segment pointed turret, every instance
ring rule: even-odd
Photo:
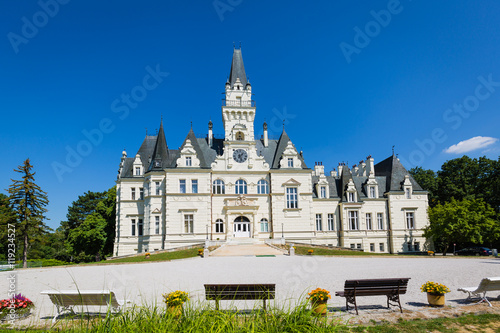
[[[243,90],[247,85],[247,79],[246,75],[243,61],[242,56],[241,49],[237,49],[235,48],[233,52],[232,64],[231,67],[229,79],[230,87],[233,90],[238,78],[240,82]]]
[[[163,126],[163,121],[161,120],[160,128],[157,135],[154,150],[152,155],[153,159],[151,164],[149,170],[160,170],[165,167],[168,160],[168,148],[165,137]]]

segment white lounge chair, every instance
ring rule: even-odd
[[[107,306],[107,312],[113,311],[118,312],[125,302],[117,300],[113,291],[107,290],[62,290],[60,291],[52,290],[42,291],[41,294],[47,294],[57,309],[57,315],[52,319],[53,324],[63,313],[74,313],[73,308],[75,306]]]
[[[483,278],[478,287],[469,287],[459,288],[458,291],[467,292],[468,296],[467,300],[471,300],[474,297],[480,297],[480,301],[475,304],[483,303],[484,301],[488,303],[490,307],[492,306],[486,297],[486,292],[491,291],[500,291],[500,277],[493,277],[489,278]]]

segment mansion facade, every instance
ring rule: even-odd
[[[341,164],[327,175],[321,162],[309,168],[284,129],[277,141],[268,138],[267,123],[263,124],[263,137],[255,138],[254,122],[256,109],[252,96],[252,88],[246,76],[240,49],[234,49],[230,74],[225,86],[225,99],[222,106],[222,119],[224,127],[224,138],[214,138],[212,121],[208,122],[208,135],[198,138],[191,129],[180,148],[176,150],[168,147],[162,122],[156,136],[147,135],[135,156],[129,157],[123,151],[117,181],[116,237],[114,255],[118,256],[179,247],[210,241],[226,242],[235,239],[251,238],[255,241],[283,238],[291,242],[329,245],[361,249],[367,252],[391,253],[421,251],[428,248],[422,229],[428,225],[427,209],[428,203],[427,193],[415,181],[394,154],[377,164],[371,156],[351,167]]]

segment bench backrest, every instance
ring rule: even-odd
[[[359,292],[365,295],[375,295],[398,294],[405,294],[407,289],[408,281],[411,278],[389,278],[387,279],[369,279],[347,280],[345,282],[344,288],[344,292],[352,294]]]
[[[247,300],[270,299],[275,299],[275,284],[205,284],[205,292],[207,300]]]
[[[118,307],[120,306],[115,296],[114,292],[110,291],[106,292],[88,292],[82,291],[81,293],[75,292],[52,292],[45,292],[50,298],[53,303],[60,306],[106,306],[109,304],[114,307]]]
[[[476,291],[476,292],[480,292],[493,291],[500,290],[500,277],[497,277],[493,278],[486,278],[482,279],[482,280]]]

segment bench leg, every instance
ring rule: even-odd
[[[400,301],[399,293],[394,295],[387,295],[387,307],[390,308],[390,301],[395,302],[396,302],[400,309],[400,312],[403,313],[402,308]],[[397,304],[392,304],[395,305]]]

